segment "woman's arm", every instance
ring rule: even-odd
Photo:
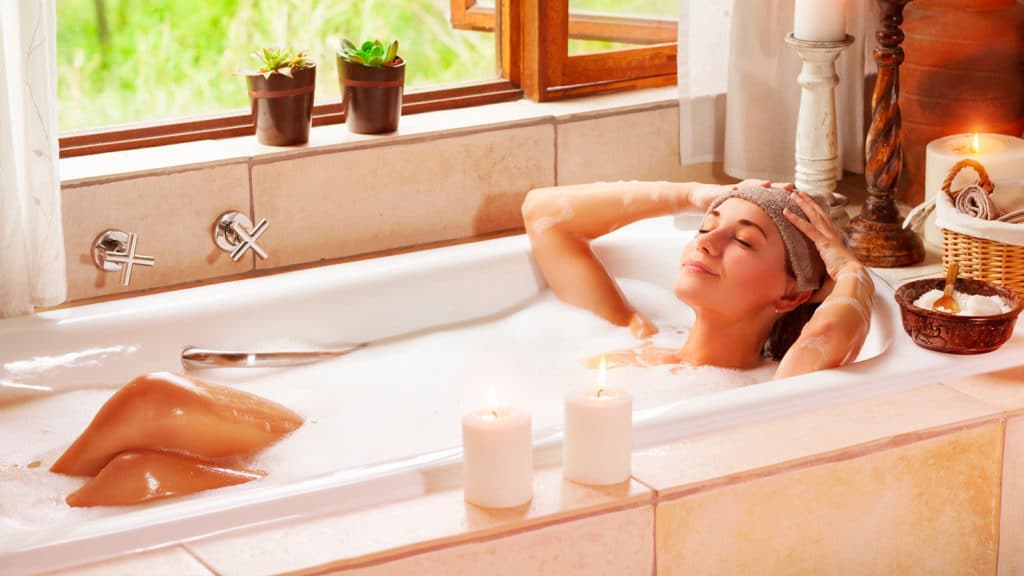
[[[843,244],[831,222],[829,215],[802,192],[794,194],[795,200],[809,218],[805,220],[786,210],[786,217],[814,242],[821,255],[834,286],[783,358],[775,374],[775,379],[783,378],[847,364],[855,359],[866,337],[870,323],[874,285],[866,269]]]
[[[687,209],[704,211],[719,194],[737,185],[711,185],[694,182],[684,183],[658,182],[618,182],[565,186],[535,189],[528,194],[522,207],[525,226],[531,241],[534,258],[554,294],[563,301],[589,310],[617,325],[630,327],[634,335],[641,337],[656,333],[656,328],[634,310],[625,299],[615,282],[591,252],[590,241],[616,229],[641,219],[672,214]],[[758,180],[738,184],[771,185],[766,182]]]

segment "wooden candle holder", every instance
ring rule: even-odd
[[[868,194],[860,214],[851,220],[844,229],[848,237],[848,247],[865,265],[875,267],[898,267],[911,265],[924,259],[923,241],[914,230],[903,229],[895,201],[896,189],[903,162],[901,116],[898,102],[899,92],[899,67],[905,58],[901,45],[905,36],[900,27],[903,21],[903,8],[912,0],[878,0],[881,11],[880,25],[876,33],[878,44],[872,55],[878,66],[878,76],[872,98],[872,119],[865,145],[866,163],[865,173]]]

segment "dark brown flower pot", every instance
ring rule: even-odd
[[[346,115],[346,122],[351,132],[363,134],[373,134],[391,132],[397,130],[401,109],[404,86],[405,62],[399,58],[400,63],[393,67],[374,68],[348,62],[338,54],[337,60],[339,83],[343,94],[342,108]]]
[[[314,67],[292,71],[292,78],[279,74],[271,74],[268,78],[259,73],[247,75],[247,80],[253,119],[256,129],[258,143],[274,146],[287,146],[308,143],[313,108],[316,71]]]

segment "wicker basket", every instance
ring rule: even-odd
[[[1005,286],[1024,297],[1024,246],[1017,246],[974,236],[942,227],[943,245],[943,268],[945,272],[953,261],[959,265],[959,277],[971,278]],[[951,183],[959,171],[965,168],[973,168],[979,175],[978,185],[991,194],[994,187],[984,167],[976,161],[968,159],[959,162],[950,169],[941,189],[949,198],[954,199],[957,193],[950,190]],[[1024,224],[1006,224],[1010,226],[1019,226],[1024,236]]]

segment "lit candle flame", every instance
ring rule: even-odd
[[[606,387],[606,359],[603,354],[600,359],[599,367],[597,396],[600,397],[601,394]]]
[[[975,131],[973,138],[971,149],[972,154],[976,154],[979,153],[979,134]]]
[[[488,385],[488,411],[494,411],[497,406],[496,389],[494,385]]]

